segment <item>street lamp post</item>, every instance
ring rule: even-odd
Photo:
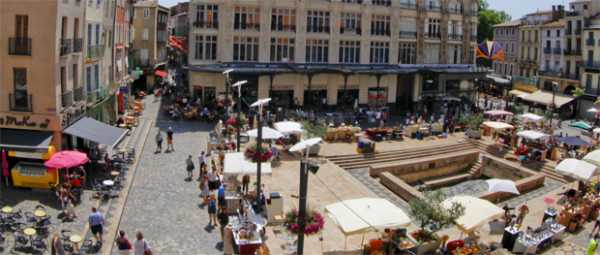
[[[258,122],[257,147],[257,151],[261,151],[262,141],[262,112],[263,104],[267,103],[272,99],[268,98],[267,99],[263,99],[259,100],[251,105],[251,107],[255,107],[258,106],[258,117],[259,115]],[[256,195],[257,209],[257,213],[260,214],[262,208],[261,201],[261,163],[257,163],[257,190]]]
[[[229,93],[229,88],[231,85],[231,81],[229,77],[229,73],[235,70],[233,69],[228,69],[221,74],[226,75],[226,91],[225,100]],[[228,128],[227,121],[225,121],[225,129],[227,133]],[[228,111],[226,106],[226,114],[223,115],[226,116]]]
[[[238,96],[236,102],[237,100],[237,116],[239,117],[241,113],[241,86],[246,83],[247,83],[247,80],[243,80],[245,81],[240,81],[231,86],[234,87],[238,87]],[[237,131],[237,152],[240,152],[240,144],[241,140],[240,133],[240,128],[238,128]]]
[[[551,113],[552,113],[550,117],[550,125],[552,131],[553,123],[553,119],[555,104],[555,97],[557,90],[558,85],[557,82],[552,82],[553,90],[552,104],[552,108],[550,108]]]

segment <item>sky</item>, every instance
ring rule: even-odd
[[[552,9],[552,5],[569,5],[567,4],[576,0],[569,0],[565,1],[561,0],[487,0],[491,8],[489,9],[502,10],[506,12],[512,16],[512,20],[516,20],[528,13],[532,13],[537,11],[550,10]],[[181,0],[159,0],[159,4],[166,7],[171,7],[175,5],[179,2],[185,2]],[[569,8],[564,8],[567,10]]]

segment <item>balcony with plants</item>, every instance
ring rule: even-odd
[[[104,44],[101,44],[97,45],[87,45],[87,51],[86,58],[89,59],[95,59],[104,57],[105,50],[105,46]]]
[[[106,98],[109,95],[108,90],[108,85],[102,85],[96,89],[92,91],[87,91],[87,95],[86,96],[88,105],[94,105],[100,102]]]
[[[71,53],[72,53],[72,46],[73,44],[72,39],[69,39],[63,38],[59,40],[60,54],[60,56],[65,56]]]

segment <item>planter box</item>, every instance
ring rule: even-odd
[[[435,254],[436,250],[440,248],[442,241],[440,237],[436,235],[438,240],[436,241],[425,243],[419,244],[415,247],[411,249],[412,252],[417,255],[430,254]],[[415,239],[412,236],[408,235],[408,237],[413,243],[417,243]]]
[[[314,145],[309,148],[309,155],[316,155],[314,156],[318,155],[319,152],[321,148],[322,147],[318,144]]]
[[[468,129],[467,134],[469,138],[480,139],[483,135],[483,130],[477,131],[469,130]]]

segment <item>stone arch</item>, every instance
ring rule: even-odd
[[[572,95],[572,93],[575,89],[576,88],[572,85],[569,85],[565,88],[564,93],[564,94],[571,95]]]

